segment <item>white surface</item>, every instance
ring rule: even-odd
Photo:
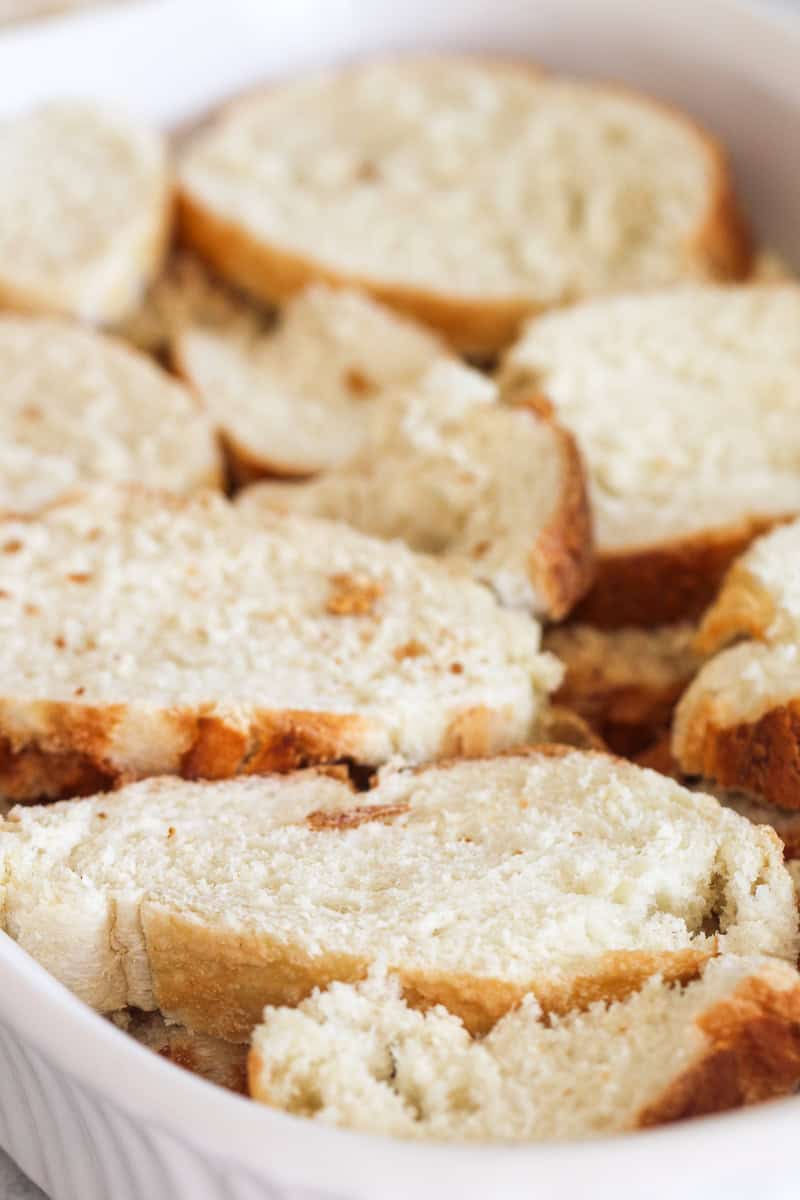
[[[515,1150],[423,1148],[359,1138],[297,1122],[217,1092],[144,1051],[87,1012],[0,936],[0,1141],[10,1146],[57,1200],[314,1200],[392,1200],[502,1197],[650,1199],[791,1200],[796,1194],[796,1166],[792,1157],[800,1100],[608,1143]],[[785,15],[777,24],[733,0],[675,0],[669,5],[641,5],[638,0],[492,0],[408,0],[402,5],[366,0],[226,0],[150,0],[146,4],[42,24],[0,37],[0,114],[55,93],[96,94],[155,119],[176,124],[241,86],[326,56],[341,57],[371,46],[443,45],[531,54],[544,62],[598,75],[617,76],[687,106],[734,145],[744,194],[756,214],[759,230],[800,265],[800,173],[796,171],[800,76],[800,37]],[[26,1185],[0,1154],[0,1199],[33,1200],[42,1193]]]

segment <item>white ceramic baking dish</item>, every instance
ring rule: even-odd
[[[293,1119],[229,1095],[158,1059],[86,1009],[7,939],[0,934],[0,1143],[54,1200],[486,1200],[500,1198],[652,1200],[796,1200],[800,1185],[794,1141],[800,1122],[800,1098],[620,1139],[565,1145],[504,1148],[420,1146],[342,1132]],[[447,47],[529,56],[543,63],[597,76],[620,79],[684,106],[721,134],[734,151],[740,184],[763,238],[800,266],[800,24],[765,7],[728,0],[528,0],[180,0],[148,0],[0,36],[0,115],[54,94],[92,94],[172,127],[190,119],[230,92],[309,64],[388,48]]]

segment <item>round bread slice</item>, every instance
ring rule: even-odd
[[[201,395],[222,432],[238,480],[244,481],[268,474],[307,476],[341,464],[361,450],[374,410],[390,390],[413,386],[428,367],[445,356],[444,344],[425,329],[357,293],[320,286],[308,288],[287,302],[272,329],[265,331],[255,316],[241,305],[226,323],[191,321],[173,339],[172,356],[177,369]]]
[[[532,322],[504,362],[500,379],[508,399],[537,387],[552,402],[558,420],[573,432],[587,462],[598,552],[597,581],[579,609],[579,620],[606,627],[665,624],[697,617],[713,598],[727,567],[757,534],[800,509],[800,287],[791,284],[753,287],[687,287],[589,302]]]
[[[225,275],[261,298],[278,302],[313,280],[358,287],[440,329],[459,350],[488,354],[509,343],[525,315],[594,293],[693,278],[738,278],[750,268],[749,242],[736,206],[726,156],[715,142],[683,116],[624,89],[549,77],[528,66],[455,58],[404,58],[301,78],[238,101],[190,141],[180,167],[180,213],[184,238]]]
[[[654,978],[630,998],[546,1022],[534,998],[528,997],[483,1039],[472,1038],[458,1019],[440,1007],[419,1013],[405,1004],[397,980],[376,975],[358,985],[336,983],[293,1008],[268,1008],[254,1036],[249,1059],[250,1092],[259,1101],[325,1123],[407,1138],[464,1141],[532,1142],[605,1136],[792,1094],[800,1079],[800,976],[789,964],[770,959],[723,955],[706,965],[702,978],[683,987]]]
[[[148,359],[113,339],[56,318],[0,316],[0,376],[3,382],[0,410],[0,507],[20,512],[31,511],[63,494],[80,482],[95,480],[130,481],[183,493],[221,484],[222,466],[215,430],[198,399]]]
[[[311,772],[209,783],[154,778],[103,796],[40,807],[17,807],[0,827],[0,926],[89,1004],[103,1012],[133,1005],[204,1033],[246,1042],[267,1004],[292,1006],[333,980],[357,982],[379,963],[398,973],[406,1000],[416,1008],[442,1004],[481,1034],[531,992],[546,1012],[563,1013],[595,1002],[624,998],[658,972],[667,980],[690,980],[715,954],[772,954],[794,962],[798,949],[796,896],[775,835],[672,781],[604,754],[546,747],[526,753],[385,773],[372,790],[355,794],[343,780]]]
[[[363,412],[360,434],[364,447],[344,465],[305,483],[263,483],[242,492],[238,503],[250,513],[272,510],[300,512],[344,521],[369,534],[389,539],[400,538],[417,551],[440,556],[451,568],[488,584],[503,603],[557,619],[567,614],[592,581],[593,566],[591,522],[581,461],[572,437],[554,421],[547,406],[537,402],[513,407],[499,404],[497,388],[479,372],[442,357],[410,389],[386,394]]]
[[[133,310],[145,288],[160,266],[168,235],[172,187],[164,142],[158,135],[94,104],[71,100],[50,104],[0,124],[0,307],[73,316],[97,324],[119,321]]]
[[[528,615],[501,609],[488,590],[401,546],[368,538],[338,523],[261,513],[257,522],[211,491],[191,500],[107,486],[54,506],[35,520],[0,519],[0,794],[23,800],[97,790],[125,779],[165,773],[218,778],[346,759],[371,766],[398,754],[415,762],[444,755],[484,753],[524,742],[561,675],[555,659],[539,652],[540,628]]]
[[[558,703],[579,713],[613,751],[631,757],[652,748],[669,729],[673,710],[680,696],[701,665],[702,659],[692,645],[696,626],[686,622],[652,629],[630,628],[606,630],[579,623],[570,623],[550,629],[545,633],[544,644],[566,667],[565,679],[555,698]]]

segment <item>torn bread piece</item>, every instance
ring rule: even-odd
[[[264,300],[280,302],[312,281],[357,287],[440,330],[459,351],[487,354],[511,342],[524,316],[589,295],[691,279],[743,278],[750,268],[750,246],[723,149],[686,117],[628,90],[545,75],[528,65],[443,57],[405,57],[307,76],[236,101],[189,141],[179,169],[182,237],[224,275]]]
[[[800,522],[793,522],[760,539],[730,568],[717,599],[702,620],[697,643],[709,654],[717,651],[700,672],[678,706],[673,734],[673,751],[683,772],[711,779],[722,787],[742,790],[782,809],[800,809],[800,528]]]
[[[653,746],[668,731],[675,704],[703,661],[692,645],[696,629],[690,622],[650,629],[631,627],[608,631],[580,623],[571,623],[546,630],[543,645],[562,662],[566,670],[565,678],[554,699],[583,717],[613,751],[631,757]]]
[[[546,747],[524,753],[385,773],[373,790],[356,794],[341,780],[314,772],[200,784],[169,778],[147,780],[95,798],[14,809],[0,831],[0,925],[59,979],[100,1012],[135,1006],[211,1035],[247,1041],[266,1004],[293,1005],[332,980],[358,981],[380,960],[399,974],[407,1001],[417,1008],[442,1003],[475,1032],[485,1032],[530,991],[548,1013],[625,997],[652,974],[687,981],[715,954],[768,953],[794,961],[798,948],[797,909],[778,839],[706,797],[605,754]]]
[[[229,307],[229,319],[221,321],[214,312],[204,321],[202,313],[184,322],[171,343],[175,366],[206,403],[224,437],[237,480],[241,482],[267,475],[306,476],[338,466],[354,456],[364,445],[387,392],[413,386],[431,365],[447,356],[443,342],[423,328],[362,295],[319,285],[308,288],[289,300],[268,330],[248,306]]]
[[[263,513],[255,521],[213,492],[189,500],[130,488],[89,489],[32,520],[0,519],[0,793],[20,801],[95,791],[128,779],[166,773],[218,778],[346,759],[373,766],[399,754],[412,763],[448,755],[486,753],[524,742],[562,674],[556,660],[539,652],[540,628],[528,615],[502,609],[487,590],[398,545],[369,538],[337,523]]]
[[[0,130],[0,306],[30,312],[66,315],[97,324],[113,324],[133,311],[145,289],[160,268],[169,232],[172,185],[165,144],[159,134],[91,102],[64,99],[1,122]]]
[[[74,489],[77,484],[99,480],[137,483],[182,494],[222,484],[222,463],[215,430],[200,402],[185,388],[147,358],[112,338],[59,319],[0,315],[0,376],[2,380],[2,405],[0,409],[0,510],[30,513]]]
[[[441,557],[450,567],[489,585],[504,605],[531,609],[536,615],[558,619],[566,615],[591,583],[593,564],[591,523],[582,464],[572,437],[555,422],[545,404],[500,405],[496,386],[480,373],[450,359],[440,359],[411,387],[365,407],[362,419],[363,450],[343,466],[305,483],[267,482],[245,490],[237,502],[251,514],[275,509],[342,520],[367,533],[388,539],[399,538],[418,551]]]
[[[552,402],[557,420],[574,433],[584,457],[589,478],[598,554],[597,581],[578,610],[578,620],[610,628],[634,624],[649,626],[697,618],[713,598],[727,567],[757,534],[800,510],[800,287],[792,284],[756,287],[689,287],[594,301],[533,321],[506,359],[499,377],[509,400],[538,388]]]
[[[181,1025],[167,1022],[159,1012],[143,1012],[137,1009],[127,1009],[109,1015],[112,1022],[139,1043],[168,1061],[212,1083],[239,1094],[245,1094],[247,1090],[246,1050],[242,1045],[193,1031]]]
[[[335,983],[293,1008],[268,1007],[253,1037],[249,1060],[249,1087],[254,1099],[294,1114],[345,1127],[397,1137],[451,1141],[534,1142],[605,1136],[730,1109],[792,1093],[800,1081],[800,977],[791,965],[774,959],[722,956],[707,963],[701,978],[683,986],[654,977],[628,998],[547,1020],[533,996],[528,996],[482,1039],[473,1039],[458,1018],[440,1006],[422,1013],[407,1006],[398,981],[375,974],[359,985]]]

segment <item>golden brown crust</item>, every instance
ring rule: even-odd
[[[697,633],[696,644],[701,653],[712,654],[736,638],[748,636],[757,639],[763,639],[774,618],[776,610],[774,600],[766,588],[760,585],[741,562],[735,562],[726,575],[717,599],[705,615]]]
[[[688,1117],[726,1110],[790,1093],[800,1081],[800,984],[790,987],[773,986],[768,979],[761,976],[745,979],[732,995],[721,1000],[700,1016],[697,1023],[708,1042],[697,1061],[693,1062],[666,1089],[662,1095],[644,1108],[634,1123],[635,1127],[647,1127]]]
[[[354,955],[326,954],[313,958],[295,946],[282,945],[263,936],[207,928],[200,920],[170,912],[150,901],[142,908],[142,921],[157,1004],[167,1017],[200,1032],[234,1041],[247,1041],[267,1005],[295,1007],[313,991],[335,981],[356,982],[366,977],[371,963]],[[534,993],[545,1011],[561,1013],[604,999],[621,999],[637,990],[653,974],[662,973],[665,979],[686,982],[696,977],[713,952],[690,949],[657,953],[620,951],[604,954],[590,973],[558,979],[539,978],[524,985],[463,974],[397,970],[407,1002],[416,1007],[429,1007],[440,1003],[459,1016],[473,1035],[484,1034],[529,991]]]
[[[800,699],[770,709],[756,720],[722,727],[701,712],[695,715],[694,730],[689,730],[680,751],[680,764],[686,774],[695,775],[714,780],[721,786],[740,790],[758,796],[764,803],[791,810],[800,809]]]
[[[529,571],[536,594],[543,598],[548,615],[552,620],[560,620],[570,612],[592,584],[595,572],[593,525],[583,462],[574,437],[554,420],[543,416],[540,398],[533,397],[519,404],[529,407],[539,420],[547,419],[557,440],[563,465],[561,498],[552,517],[538,535],[529,557]]]
[[[351,759],[372,764],[370,744],[374,742],[372,723],[358,715],[287,710],[255,710],[244,719],[198,708],[166,708],[159,715],[158,729],[146,719],[137,730],[136,712],[123,705],[89,706],[43,702],[26,706],[31,718],[23,732],[16,721],[3,720],[3,705],[0,701],[0,794],[19,802],[34,802],[96,792],[156,774],[176,774],[188,779],[224,779],[243,774],[285,773],[305,766]]]
[[[598,555],[595,584],[574,611],[575,619],[607,629],[629,626],[653,626],[698,618],[712,601],[729,566],[754,539],[789,517],[746,517],[734,525],[704,531],[669,541],[626,551],[602,552]]]
[[[516,296],[486,300],[427,291],[339,272],[314,260],[256,239],[234,221],[226,220],[196,201],[185,187],[178,188],[178,222],[182,240],[204,257],[218,272],[259,299],[277,304],[314,281],[341,287],[355,287],[438,330],[458,352],[478,356],[493,355],[514,341],[524,321],[552,306]],[[726,153],[715,139],[681,112],[620,85],[610,89],[623,92],[644,105],[680,121],[700,141],[708,159],[711,176],[708,205],[699,226],[686,242],[687,274],[723,280],[743,279],[752,268],[752,243],[746,223],[737,203]],[[546,74],[531,63],[495,60],[488,63],[494,70]]]

